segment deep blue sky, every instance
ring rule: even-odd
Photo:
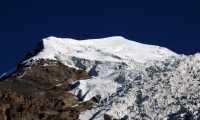
[[[15,66],[23,57],[28,51],[32,50],[41,39],[49,36],[64,37],[68,37],[77,39],[98,38],[113,36],[124,36],[125,38],[132,39],[139,42],[150,44],[154,44],[166,47],[178,53],[185,54],[193,54],[200,51],[199,43],[200,43],[200,0],[31,0],[0,0],[0,50],[1,54],[0,63],[0,73],[1,73]]]

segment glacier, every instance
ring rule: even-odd
[[[199,118],[200,114],[200,71],[200,53],[188,56],[184,55],[180,55],[166,48],[158,46],[139,43],[119,36],[97,39],[77,40],[69,38],[63,38],[49,37],[42,40],[44,48],[38,53],[24,62],[30,65],[32,61],[40,59],[49,59],[59,61],[65,65],[73,68],[86,70],[90,76],[90,78],[85,80],[80,80],[73,83],[73,87],[70,92],[74,94],[82,101],[86,101],[97,95],[101,97],[100,102],[92,109],[81,113],[79,119],[83,120],[90,119],[95,119],[99,120],[108,119],[180,119],[191,115],[195,119]]]

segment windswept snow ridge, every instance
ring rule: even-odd
[[[64,39],[52,37],[50,37],[43,40],[44,48],[44,50],[34,57],[32,59],[48,58],[51,59],[58,59],[58,57],[75,57],[83,59],[85,59],[93,61],[99,61],[120,62],[127,62],[131,60],[131,59],[138,62],[143,63],[150,60],[162,60],[168,57],[176,54],[168,49],[157,46],[148,45],[128,40],[122,37],[112,37],[100,39],[80,40],[76,40],[68,38]]]
[[[79,118],[83,120],[90,119],[100,119],[98,120],[107,119],[178,119],[187,116],[197,119],[199,117],[200,101],[200,87],[199,89],[200,81],[200,53],[193,56],[189,56],[179,55],[165,48],[157,46],[144,44],[128,40],[122,37],[116,36],[118,37],[112,37],[100,39],[80,40],[76,40],[68,38],[63,39],[61,38],[50,37],[43,40],[44,49],[36,55],[28,60],[24,61],[28,63],[32,60],[43,59],[51,59],[59,61],[68,66],[79,69],[83,69],[87,71],[92,78],[85,80],[80,80],[74,83],[72,91],[80,100],[86,101],[97,95],[101,96],[101,99],[95,108],[82,113]]]

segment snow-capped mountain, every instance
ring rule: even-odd
[[[169,50],[165,48],[162,48],[158,46],[147,45],[132,41],[126,39],[122,37],[112,37],[100,39],[82,40],[76,40],[67,38],[67,39],[56,38],[54,37],[50,37],[43,40],[44,48],[44,50],[37,55],[32,58],[32,59],[36,59],[45,58],[58,60],[60,57],[60,60],[63,56],[64,58],[68,57],[75,57],[92,61],[100,61],[121,62],[127,62],[131,60],[133,60],[140,63],[143,63],[150,60],[161,60],[168,57],[176,54]]]
[[[1,76],[2,82],[3,83],[10,80],[4,80],[6,79],[17,76],[15,79],[21,79],[25,80],[38,75],[34,74],[29,74],[36,64],[41,66],[36,68],[36,70],[48,66],[56,66],[60,63],[69,68],[79,71],[75,76],[79,75],[80,71],[84,71],[88,72],[88,77],[82,72],[80,77],[71,77],[76,80],[70,80],[70,90],[65,91],[75,95],[80,100],[72,105],[71,108],[78,106],[82,103],[92,100],[96,97],[100,98],[92,108],[86,109],[80,112],[77,119],[86,120],[91,119],[100,120],[125,119],[129,120],[136,119],[199,119],[200,117],[200,54],[196,54],[192,56],[179,55],[171,51],[166,48],[157,46],[144,44],[129,40],[122,37],[117,36],[107,38],[83,40],[76,40],[69,38],[64,38],[49,37],[42,40],[36,49],[29,53],[21,63],[17,67]],[[66,73],[64,73],[55,77],[55,69],[54,72],[49,72],[45,73],[51,75],[50,79],[55,79],[52,85],[59,87],[65,84],[67,82],[60,78],[66,79],[66,77],[59,77]]]

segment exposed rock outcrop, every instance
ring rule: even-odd
[[[56,61],[52,60],[47,60],[39,59],[41,60],[33,61],[30,63],[23,63],[19,64],[17,70],[4,80],[0,85],[0,120],[15,120],[32,119],[36,120],[43,119],[58,119],[62,120],[67,119],[77,119],[80,112],[90,109],[99,101],[99,97],[94,98],[88,101],[81,103],[79,101],[74,94],[68,92],[70,89],[72,81],[73,82],[76,80],[85,79],[89,78],[88,74],[86,71],[68,67]],[[72,106],[77,105],[74,107]]]

